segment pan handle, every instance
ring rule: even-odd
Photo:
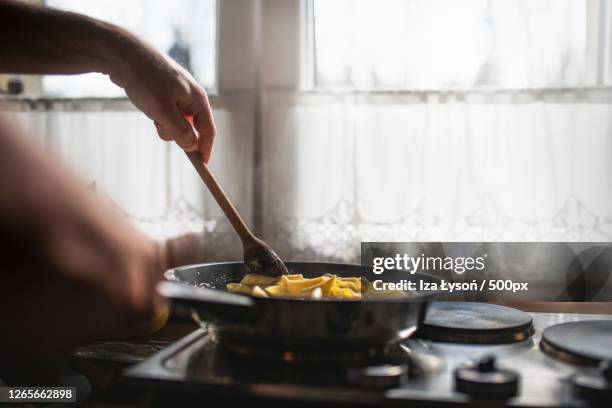
[[[174,303],[190,307],[205,309],[234,309],[238,308],[243,310],[254,306],[254,300],[246,296],[230,293],[212,289],[197,287],[175,282],[163,281],[157,285],[157,290],[160,295],[170,300]]]

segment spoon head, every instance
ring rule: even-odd
[[[252,273],[275,277],[277,276],[289,274],[287,267],[273,249],[263,241],[255,237],[252,241],[244,245],[244,255],[245,273]]]

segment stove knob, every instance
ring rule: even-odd
[[[361,367],[349,369],[347,376],[347,382],[351,385],[369,388],[389,389],[399,387],[407,375],[407,367],[400,365],[383,365],[379,366]]]
[[[479,397],[504,399],[516,396],[518,392],[519,374],[513,370],[496,368],[495,356],[484,356],[479,361],[470,363],[456,369],[454,373],[455,379],[455,389],[460,392]]]
[[[595,369],[591,369],[575,374],[571,379],[573,390],[575,395],[586,400],[595,402],[606,403],[612,399],[612,362],[608,361],[604,361]]]

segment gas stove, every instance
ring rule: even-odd
[[[346,405],[379,406],[390,405],[433,406],[437,407],[450,406],[577,407],[605,405],[610,401],[611,371],[606,362],[612,358],[612,316],[547,313],[527,313],[497,306],[466,303],[464,308],[452,305],[453,314],[444,314],[444,303],[429,313],[420,333],[406,341],[382,350],[364,350],[360,355],[324,350],[316,355],[302,355],[294,351],[223,347],[206,328],[199,329],[124,373],[127,379],[152,386],[161,402],[199,405],[207,401],[265,401],[269,406]],[[482,314],[482,308],[493,308],[488,311],[501,317],[479,323],[473,317]]]

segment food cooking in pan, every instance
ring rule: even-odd
[[[306,278],[301,274],[293,274],[274,277],[256,274],[248,274],[238,283],[227,283],[227,291],[258,297],[285,298],[314,299],[332,299],[359,300],[363,298],[404,297],[409,297],[415,294],[405,291],[376,291],[365,278],[355,277],[342,277],[332,274],[327,274],[313,278]]]
[[[320,276],[315,278],[306,278],[301,274],[284,275],[277,277],[272,277],[256,274],[248,274],[238,283],[229,283],[226,288],[231,292],[241,293],[258,297],[279,297],[312,299],[331,298],[354,299],[361,299],[362,291],[361,279],[357,277],[352,277],[344,278],[329,274]]]

